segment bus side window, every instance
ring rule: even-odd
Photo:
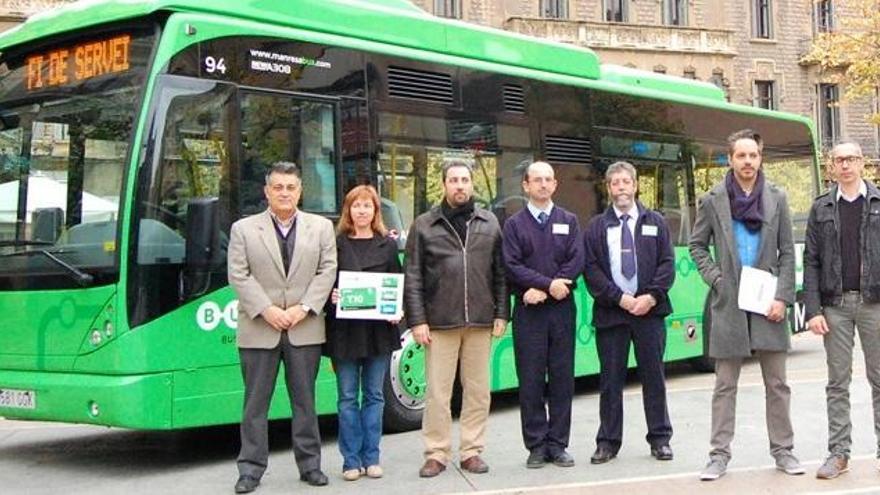
[[[678,246],[687,245],[692,222],[692,216],[687,197],[687,171],[684,165],[677,163],[670,163],[666,162],[647,167],[639,167],[639,200],[648,207],[656,210],[663,214],[668,226],[672,243]]]
[[[267,206],[264,195],[265,175],[274,162],[281,161],[293,161],[300,167],[303,186],[301,208],[306,211],[327,215],[337,214],[338,208],[337,157],[335,103],[316,100],[296,98],[286,95],[248,93],[243,95],[241,107],[242,142],[244,163],[241,174],[240,212],[242,216],[258,213],[265,210]]]
[[[796,241],[804,241],[808,216],[814,198],[813,189],[813,166],[812,157],[797,157],[769,148],[764,150],[764,160],[762,166],[766,179],[784,190],[787,196],[793,227],[793,234]]]

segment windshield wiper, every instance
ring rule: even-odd
[[[10,253],[3,255],[3,257],[20,256],[29,256],[35,254],[41,254],[66,270],[66,273],[71,276],[78,285],[85,287],[92,284],[95,278],[91,275],[57,257],[51,252],[45,249],[35,249]],[[41,242],[39,241],[21,241],[24,242]],[[55,251],[60,253],[64,251]]]
[[[0,241],[0,247],[6,247],[13,246],[17,247],[20,246],[43,245],[54,245],[54,243],[49,241],[31,240],[9,240],[5,241]]]

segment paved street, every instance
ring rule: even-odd
[[[416,477],[421,461],[421,442],[418,432],[385,436],[383,443],[383,463],[387,474],[382,480],[343,481],[333,418],[323,421],[325,470],[331,478],[330,486],[316,490],[299,482],[290,448],[289,429],[283,421],[273,426],[270,465],[258,494],[309,493],[328,495],[345,493],[426,494],[486,491],[490,493],[607,494],[609,488],[636,494],[671,493],[743,494],[764,493],[880,493],[880,481],[871,422],[870,397],[860,353],[856,357],[852,395],[854,425],[852,470],[835,481],[816,481],[814,473],[825,454],[826,428],[824,393],[824,353],[819,338],[803,334],[794,338],[795,350],[789,363],[789,381],[792,387],[797,454],[809,469],[806,476],[790,477],[774,470],[764,426],[763,390],[758,366],[752,362],[743,370],[740,385],[734,457],[728,475],[715,483],[701,483],[696,478],[707,457],[712,375],[695,373],[686,366],[676,365],[669,370],[669,400],[675,435],[672,442],[676,460],[660,463],[649,456],[639,390],[634,381],[627,390],[624,445],[617,459],[604,466],[589,465],[597,423],[598,399],[595,379],[580,380],[575,403],[571,453],[576,457],[577,467],[566,469],[549,466],[539,470],[525,470],[526,453],[521,443],[516,394],[494,395],[485,458],[492,469],[488,475],[466,475],[453,468],[429,481]],[[195,494],[231,493],[237,475],[234,462],[238,444],[237,427],[206,428],[179,432],[143,432],[59,424],[31,423],[0,420],[0,493],[55,494],[144,494],[185,492]]]

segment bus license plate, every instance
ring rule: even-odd
[[[36,391],[27,390],[0,389],[0,408],[34,409],[36,408]]]

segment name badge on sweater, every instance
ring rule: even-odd
[[[642,228],[642,235],[645,236],[655,237],[658,236],[658,227],[655,225],[643,225]]]
[[[569,235],[569,225],[567,224],[554,223],[552,226],[552,233],[562,235]]]

